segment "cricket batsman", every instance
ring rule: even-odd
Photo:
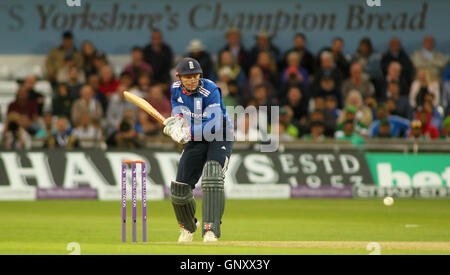
[[[234,136],[232,123],[226,111],[220,90],[216,84],[210,80],[202,78],[202,69],[199,63],[193,58],[184,58],[178,65],[176,69],[176,75],[179,80],[175,81],[171,86],[171,93],[172,115],[164,121],[164,134],[168,135],[176,142],[183,145],[183,151],[179,162],[176,180],[171,182],[170,196],[177,220],[181,228],[181,232],[178,242],[192,242],[195,230],[201,225],[195,216],[196,210],[196,204],[192,190],[202,176],[201,186],[203,195],[202,214],[202,236],[204,242],[217,241],[221,234],[220,228],[225,205],[224,184],[224,176],[232,150]]]

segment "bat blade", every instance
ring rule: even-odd
[[[147,113],[163,124],[165,119],[165,117],[160,114],[151,104],[144,99],[140,97],[126,91],[124,91],[124,95],[126,99],[130,101],[139,107]]]

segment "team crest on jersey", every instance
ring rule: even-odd
[[[181,97],[180,97],[176,100],[180,103],[184,103]]]

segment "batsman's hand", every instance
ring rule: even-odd
[[[176,116],[174,117],[170,117],[165,120],[164,123],[165,126],[163,130],[163,133],[169,136],[176,142],[182,144],[189,142],[191,138],[189,128],[185,127],[184,126],[184,118],[180,116]]]

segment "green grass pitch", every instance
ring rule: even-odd
[[[241,255],[250,254],[276,255],[281,254],[360,254],[367,255],[374,251],[368,250],[367,245],[371,242],[378,242],[381,255],[396,254],[450,254],[450,200],[396,200],[394,205],[390,207],[384,206],[381,199],[360,200],[320,199],[293,199],[289,200],[227,200],[222,229],[222,237],[217,244],[204,244],[201,240],[201,232],[196,232],[193,244],[176,244],[179,232],[170,201],[149,201],[148,212],[148,243],[131,243],[131,206],[128,206],[127,236],[128,244],[121,243],[121,207],[119,201],[62,201],[0,202],[0,254],[58,254],[67,255],[74,251],[67,249],[69,243],[75,242],[80,245],[80,254],[174,254],[178,255],[211,254]],[[141,241],[141,213],[138,207],[138,240]],[[201,218],[201,201],[197,200],[197,216]]]

